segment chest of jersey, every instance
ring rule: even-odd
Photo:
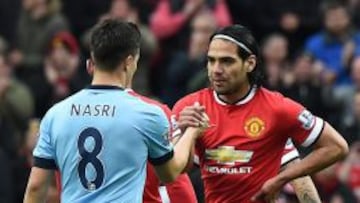
[[[219,105],[214,100],[204,104],[206,108],[206,112],[209,116],[210,120],[210,128],[204,132],[204,134],[197,143],[197,152],[202,163],[202,165],[208,167],[221,165],[227,168],[234,168],[238,171],[228,171],[225,173],[249,173],[253,165],[257,165],[258,157],[268,157],[269,153],[278,158],[281,154],[281,150],[276,149],[283,149],[285,142],[284,136],[281,135],[281,130],[279,127],[279,120],[274,113],[264,108],[259,108],[255,99],[253,102],[241,105]],[[218,169],[216,168],[208,168],[210,171]],[[234,166],[245,166],[239,168]]]

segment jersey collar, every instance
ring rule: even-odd
[[[89,89],[102,90],[123,90],[125,89],[119,86],[109,85],[90,85],[85,89]]]
[[[213,90],[213,95],[215,99],[216,102],[221,105],[242,105],[247,103],[255,96],[257,89],[257,87],[255,86],[253,86],[244,97],[243,96],[240,100],[233,104],[226,103],[226,102],[222,100],[216,92],[217,91]]]

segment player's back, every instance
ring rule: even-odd
[[[94,86],[81,91],[53,107],[46,116],[50,145],[54,147],[54,159],[61,173],[62,181],[62,202],[141,202],[146,175],[146,164],[148,156],[160,158],[171,150],[168,144],[162,139],[158,132],[168,133],[168,125],[165,115],[160,108],[146,103],[122,90],[111,86],[105,90],[99,86]],[[158,145],[154,152],[151,145]],[[163,143],[164,149],[160,149]]]

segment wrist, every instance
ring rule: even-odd
[[[185,134],[189,134],[193,137],[192,138],[196,139],[200,134],[201,133],[201,129],[196,127],[188,127],[187,129],[186,127]]]

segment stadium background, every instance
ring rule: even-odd
[[[21,202],[31,164],[31,152],[35,144],[39,121],[49,107],[89,84],[90,78],[86,71],[86,60],[88,56],[88,43],[90,29],[95,23],[108,18],[118,18],[138,24],[142,33],[141,58],[133,86],[137,92],[157,99],[171,106],[180,98],[186,94],[207,86],[206,66],[206,52],[209,35],[216,29],[234,23],[239,23],[249,27],[260,43],[262,56],[261,64],[266,74],[266,87],[277,90],[301,103],[317,115],[326,119],[342,133],[351,147],[350,154],[344,161],[313,176],[314,181],[324,202],[360,202],[360,63],[360,0],[310,0],[139,0],[0,0],[0,183],[0,203]],[[297,202],[290,186],[286,186],[280,195],[279,202]],[[54,187],[48,193],[48,202],[58,202],[58,197]],[[194,170],[190,174],[197,190],[199,184],[198,171]],[[197,196],[202,200],[202,194],[198,191]],[[307,150],[303,148],[302,153],[306,154]]]

